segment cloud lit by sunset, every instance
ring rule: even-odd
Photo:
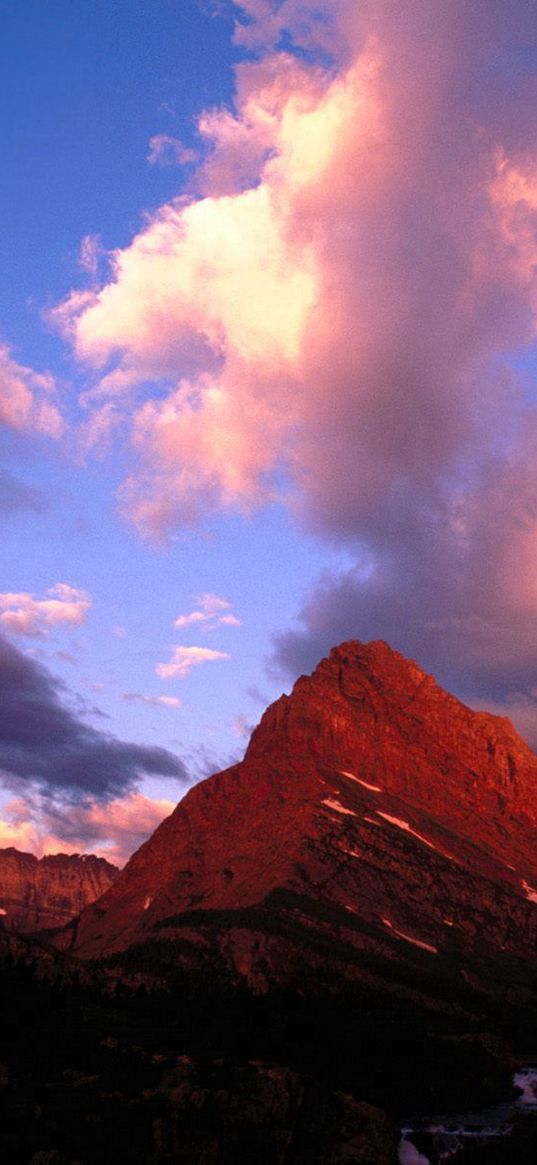
[[[421,0],[403,10],[385,0],[251,0],[219,5],[210,17],[189,0],[173,18],[188,49],[176,67],[200,75],[199,99],[189,106],[170,80],[181,37],[165,37],[168,65],[157,78],[137,64],[147,110],[125,155],[122,132],[91,156],[104,192],[52,247],[53,270],[35,292],[40,304],[19,335],[4,306],[0,355],[0,410],[14,534],[7,552],[0,599],[2,630],[13,636],[45,638],[32,683],[69,655],[57,693],[74,684],[78,713],[91,723],[91,749],[126,738],[142,749],[147,731],[150,770],[172,780],[174,754],[182,776],[200,747],[234,756],[234,726],[259,716],[258,691],[272,695],[342,638],[387,639],[469,700],[509,710],[537,743],[537,515],[535,345],[537,338],[537,142],[535,136],[535,28],[527,5],[496,0]],[[128,752],[117,789],[107,775],[96,794],[131,797],[145,758]],[[154,694],[151,684],[181,680],[181,696]],[[33,303],[33,260],[18,305]],[[181,705],[181,729],[158,713]],[[77,579],[69,594],[52,585],[54,578]],[[98,709],[87,701],[93,684],[103,693]],[[94,132],[108,142],[105,114]],[[63,791],[66,770],[62,759],[56,785]],[[110,628],[129,628],[119,644]],[[183,642],[169,645],[172,625]]]
[[[138,792],[133,792],[122,798],[115,798],[104,805],[97,800],[91,800],[73,809],[67,819],[63,813],[59,816],[44,802],[31,814],[23,801],[14,801],[5,807],[5,817],[0,819],[0,848],[12,846],[40,857],[47,854],[64,853],[69,854],[91,852],[122,867],[131,854],[157,827],[163,819],[173,811],[175,803],[164,799],[151,799]]]

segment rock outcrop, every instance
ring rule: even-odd
[[[93,855],[67,854],[51,855],[38,859],[33,855],[10,848],[0,850],[0,915],[7,929],[21,933],[29,933],[63,926],[109,888],[119,872],[115,865]]]

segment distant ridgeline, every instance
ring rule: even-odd
[[[34,855],[11,848],[0,849],[0,914],[9,930],[26,933],[63,926],[84,908],[107,890],[119,872],[117,868],[105,860],[92,855],[52,855],[37,859]]]

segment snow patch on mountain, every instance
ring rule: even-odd
[[[440,852],[437,847],[425,837],[411,827],[408,822],[397,818],[381,811],[376,810],[377,814],[390,823],[415,837],[430,848],[437,852]]]
[[[355,812],[345,807],[339,802],[333,799],[327,798],[329,799],[324,799],[322,803],[331,809],[342,814],[349,815],[355,817],[359,816]]]
[[[354,781],[369,790],[377,793],[381,793],[382,789],[378,786],[369,783],[357,777],[352,773],[344,770],[340,770],[340,774]]]
[[[526,896],[528,900],[532,902],[537,903],[537,890],[529,884],[523,879],[522,884]]]
[[[382,918],[383,924],[387,927],[398,937],[418,947],[436,955],[438,954],[438,949],[433,945],[417,939],[401,931],[387,918]]]

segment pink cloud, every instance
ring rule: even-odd
[[[3,817],[0,821],[0,847],[14,846],[40,856],[61,852],[68,853],[94,853],[122,867],[131,855],[175,808],[175,803],[166,799],[151,799],[137,790],[105,803],[90,799],[79,805],[71,805],[67,813],[65,809],[49,808],[45,800],[39,805],[27,805],[24,801],[16,800],[3,807]]]
[[[234,735],[240,738],[249,737],[254,727],[244,714],[239,714],[235,716],[232,724],[232,728]]]
[[[187,614],[179,615],[174,622],[174,627],[181,628],[195,624],[204,623],[207,619],[207,615],[202,610],[194,610]]]
[[[224,509],[248,511],[276,498],[286,502],[305,527],[356,550],[356,566],[347,577],[322,581],[303,610],[297,633],[281,643],[281,660],[359,626],[393,629],[419,655],[422,650],[476,676],[479,665],[510,666],[510,683],[536,652],[537,514],[534,393],[508,365],[509,353],[534,344],[537,337],[537,148],[534,129],[535,81],[516,65],[515,45],[536,46],[527,4],[424,0],[403,8],[386,1],[241,0],[236,36],[256,54],[238,68],[235,109],[202,114],[198,124],[208,157],[196,176],[200,196],[184,196],[161,208],[127,247],[115,254],[113,279],[89,295],[74,292],[56,312],[94,383],[85,400],[90,411],[119,400],[130,418],[133,465],[120,495],[123,508],[145,534],[158,537]],[[308,53],[281,51],[282,34]],[[163,669],[186,667],[180,656]]]
[[[13,633],[31,636],[40,636],[46,634],[51,627],[62,625],[81,625],[85,621],[92,602],[88,592],[64,583],[58,583],[47,591],[49,598],[39,599],[27,592],[5,592],[0,594],[0,622],[4,628]]]
[[[52,438],[60,438],[64,427],[60,412],[54,401],[56,390],[55,382],[49,374],[40,374],[14,360],[7,345],[0,343],[0,423],[19,432],[36,432]]]
[[[535,336],[535,290],[530,248],[535,164],[527,160],[522,177],[503,126],[477,121],[483,111],[452,96],[456,77],[482,58],[477,14],[468,27],[469,44],[459,61],[461,31],[456,20],[422,22],[419,11],[405,25],[379,0],[352,21],[348,4],[335,4],[334,13],[354,44],[354,57],[327,75],[280,52],[240,68],[236,111],[205,114],[199,128],[214,144],[203,175],[210,191],[200,199],[166,205],[114,261],[115,278],[89,299],[77,293],[59,308],[60,319],[69,324],[77,354],[98,372],[112,358],[116,367],[97,380],[95,394],[114,397],[154,377],[172,383],[167,394],[132,409],[132,440],[141,462],[122,490],[123,505],[144,532],[157,533],[223,507],[250,508],[276,495],[278,471],[285,465],[295,482],[296,502],[307,519],[323,527],[346,527],[346,504],[354,527],[402,473],[434,489],[434,480],[453,465],[472,436],[470,414],[491,355]],[[280,4],[276,22],[288,21],[313,36],[326,5]],[[255,183],[229,194],[213,193],[222,186],[222,173],[241,174],[246,154],[255,170]],[[273,5],[243,5],[257,26],[275,17]],[[429,36],[435,51],[423,61],[423,41]]]
[[[31,822],[25,821],[13,822],[0,817],[0,849],[5,848],[13,847],[23,852],[30,853],[35,852],[36,840],[35,831]]]
[[[149,144],[149,153],[146,160],[152,165],[168,166],[173,165],[184,165],[194,162],[197,158],[196,152],[184,146],[180,140],[167,134],[161,133],[151,137]]]
[[[101,259],[101,257],[105,254],[101,238],[98,234],[89,234],[84,236],[81,242],[79,252],[79,264],[82,269],[92,276],[97,276]]]
[[[94,801],[72,809],[66,829],[59,836],[52,833],[45,834],[41,839],[41,853],[52,853],[68,846],[68,852],[92,852],[122,866],[136,849],[147,839],[165,817],[175,809],[175,802],[165,799],[151,799],[137,790],[127,795],[104,804]]]
[[[211,593],[205,593],[196,599],[196,608],[187,614],[179,615],[174,622],[174,627],[179,628],[202,624],[204,629],[208,631],[220,625],[235,626],[241,626],[240,620],[230,611],[231,603],[226,599]]]
[[[228,653],[212,649],[195,646],[177,646],[173,648],[170,663],[161,663],[157,665],[156,672],[162,679],[183,678],[188,676],[193,667],[209,662],[220,660],[227,660],[231,658]]]

